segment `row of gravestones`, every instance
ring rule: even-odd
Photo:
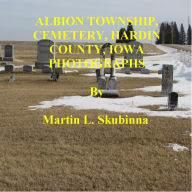
[[[52,73],[52,69],[49,67],[50,59],[55,59],[55,55],[50,53],[50,48],[53,44],[54,46],[54,42],[50,40],[39,40],[37,44],[37,60],[35,63],[35,68],[42,69],[42,72],[45,73]],[[5,45],[5,55],[4,59],[1,55],[1,46],[0,49],[0,56],[1,60],[6,61],[13,61],[14,55],[14,46],[12,45]],[[5,64],[5,71],[14,71],[15,69],[14,65],[12,64],[3,63]],[[26,72],[32,72],[33,70],[33,66],[28,65],[24,65],[26,66],[23,66],[23,71]],[[62,68],[56,68],[53,70],[57,73],[64,73],[64,69]]]
[[[113,65],[111,68],[106,68],[96,69],[96,74],[98,85],[98,89],[102,89],[105,94],[104,96],[107,97],[118,97],[119,95],[117,88],[117,81],[115,77],[115,69]],[[163,65],[163,69],[158,71],[158,74],[162,74],[162,89],[161,91],[163,96],[168,96],[168,110],[173,111],[171,110],[176,110],[178,103],[178,95],[176,92],[172,92],[173,90],[173,65]],[[125,58],[128,59],[133,59],[133,61],[136,59],[143,59],[143,58],[142,54],[138,55],[135,53],[131,53],[133,54],[125,54]],[[110,46],[110,44],[104,44],[101,50],[100,54],[102,59],[101,62],[106,58],[103,55],[103,50]],[[130,72],[130,65],[129,67],[128,64],[123,68],[123,73],[129,74]],[[142,74],[149,74],[150,72],[149,70],[144,68],[145,69],[140,69]],[[105,74],[110,74],[110,78],[108,80],[108,87],[107,89],[106,83],[106,79]],[[113,53],[111,56],[111,63],[115,63],[114,62],[115,55]],[[142,44],[138,42],[131,42],[132,44],[134,43],[136,47]],[[133,70],[139,70],[137,69],[139,68],[136,69],[135,64],[133,66]]]
[[[109,96],[113,96],[118,97],[119,95],[117,88],[117,81],[115,75],[115,68],[111,67],[113,68],[107,69],[102,68],[99,72],[97,70],[98,89],[100,89],[104,90],[106,95]],[[37,60],[35,64],[35,68],[41,68],[43,73],[51,73],[52,71],[50,67],[49,66],[50,59],[55,59],[55,55],[50,53],[50,47],[55,44],[54,43],[53,41],[49,40],[40,40],[39,42],[38,40],[37,56]],[[168,95],[169,100],[168,104],[170,104],[170,109],[173,109],[177,106],[172,104],[177,102],[172,102],[173,98],[177,98],[178,100],[178,94],[173,92],[172,93],[173,85],[173,66],[171,65],[163,65],[162,74],[162,92],[163,96],[167,96]],[[127,59],[132,59],[133,61],[142,59],[143,61],[143,55],[141,54],[137,54],[136,52],[139,46],[143,48],[142,44],[136,41],[131,41],[133,42],[128,43],[135,47],[133,51],[133,53],[126,53],[124,58]],[[13,60],[14,56],[13,45],[6,45],[5,48],[5,56],[2,60]],[[54,68],[54,72],[52,75],[51,79],[58,79],[59,74],[64,69],[60,68]],[[9,64],[11,65],[5,65],[5,71],[14,71],[14,65]],[[32,72],[33,68],[33,67],[28,65],[23,67],[23,71],[28,72]],[[109,42],[108,44],[104,44],[101,50],[101,54],[104,60],[104,58],[105,58],[103,53],[106,48],[110,46]],[[108,84],[109,89],[107,89],[106,82],[105,73],[109,73],[110,74],[109,85]],[[124,70],[125,73],[129,73],[130,68],[129,64],[126,64]],[[147,69],[142,69],[142,73],[148,74],[151,72]],[[139,68],[135,67],[136,63],[133,63],[132,70],[138,70]],[[114,54],[112,54],[111,59],[111,60],[114,64]],[[0,54],[1,52],[1,47],[0,49]]]
[[[14,46],[12,45],[5,45],[4,48],[4,57],[2,57],[2,49],[0,45],[0,60],[3,61],[13,61],[14,59]]]

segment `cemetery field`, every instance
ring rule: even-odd
[[[190,80],[183,78],[188,75],[190,65],[177,61],[178,53],[167,48],[161,48],[148,44],[144,44],[146,65],[151,69],[151,74],[142,74],[135,72],[129,75],[117,72],[117,81],[120,98],[101,99],[90,96],[90,87],[97,87],[95,69],[66,69],[65,74],[61,74],[57,83],[49,81],[51,74],[42,74],[40,69],[27,73],[22,72],[22,65],[34,65],[37,53],[36,43],[28,42],[9,42],[15,45],[15,61],[10,63],[14,63],[17,67],[14,73],[15,81],[9,84],[10,72],[0,71],[0,175],[0,190],[78,190],[112,191],[132,190],[143,191],[147,190],[158,191],[189,191],[191,187],[191,124],[189,104],[189,89],[185,90],[190,84]],[[133,118],[148,118],[148,124],[116,125],[86,125],[82,123],[75,125],[59,125],[43,124],[44,115],[48,116],[53,115],[60,118],[72,115],[81,119],[87,114],[90,121],[97,122],[98,115],[106,115],[110,118],[127,115]],[[179,106],[177,111],[167,111],[167,99],[161,97],[161,75],[157,74],[158,66],[169,63],[175,65],[174,89],[179,93]],[[98,58],[97,54],[85,55],[81,58]],[[8,42],[0,42],[3,46]],[[0,69],[4,67],[1,63]]]
[[[18,69],[15,75],[16,81],[11,84],[8,83],[9,77],[9,73],[2,73],[0,77],[0,97],[1,103],[0,107],[1,119],[0,149],[1,153],[0,160],[0,190],[183,190],[190,190],[190,138],[188,133],[190,132],[190,118],[183,118],[149,117],[149,125],[97,125],[92,126],[80,124],[81,125],[42,125],[42,118],[44,114],[49,115],[53,114],[58,117],[66,116],[71,114],[82,119],[84,114],[88,114],[90,119],[95,121],[99,114],[107,115],[111,117],[115,117],[120,114],[124,114],[100,110],[77,110],[71,107],[65,106],[60,106],[42,110],[29,110],[27,106],[36,105],[41,101],[50,100],[64,96],[68,96],[77,95],[86,96],[90,94],[89,87],[96,86],[95,77],[89,77],[80,75],[89,71],[83,68],[78,72],[63,74],[57,83],[46,81],[51,75],[38,73],[30,74],[23,73]],[[134,78],[126,77],[124,78],[118,78],[118,86],[120,90],[150,86],[160,85],[160,79],[154,78]],[[188,147],[189,151],[175,152],[172,148],[168,147],[168,143],[179,143],[180,145]],[[146,94],[146,92],[138,91],[120,91],[121,97],[127,97]],[[132,117],[146,117],[146,114],[142,114],[126,113]],[[159,96],[159,92],[149,92],[150,96]]]
[[[34,65],[35,62],[37,58],[37,46],[36,42],[26,41],[0,41],[0,45],[4,45],[8,43],[9,44],[13,44],[15,49],[14,48],[14,53],[16,58],[14,62],[10,62],[16,65],[22,65],[26,64],[30,65]],[[98,58],[101,56],[100,55],[96,53],[96,48],[93,47],[92,50],[91,54],[86,54],[88,49],[85,50],[85,54],[74,54],[72,55],[68,53],[64,54],[66,55],[58,54],[56,56],[56,58],[61,58],[70,59],[68,58],[81,59]],[[144,44],[144,55],[150,54],[149,55],[159,54],[163,54],[164,52],[161,50],[156,48],[154,45],[150,44]],[[59,42],[61,43],[57,43],[58,46],[62,44],[66,45],[67,46],[72,45],[74,46],[78,44],[72,43],[63,43]],[[103,44],[99,43],[83,43],[80,45],[88,45],[86,44],[93,45],[97,44],[96,45],[100,46]],[[116,57],[120,57],[123,55],[119,54],[121,55],[116,55]],[[2,55],[4,54],[4,50],[2,48]],[[62,50],[64,51],[65,49],[63,48]]]

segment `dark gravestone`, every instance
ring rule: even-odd
[[[43,65],[42,68],[42,73],[51,73],[52,71],[52,69],[47,65]]]
[[[51,77],[53,81],[57,82],[59,78],[59,73],[58,73],[54,71],[52,74],[52,77]]]
[[[65,73],[64,68],[61,67],[57,68],[57,67],[53,70],[57,73]]]
[[[5,55],[3,59],[5,61],[13,61],[14,57],[14,46],[12,45],[5,45]]]
[[[162,74],[162,69],[160,69],[159,71],[158,69],[158,74]]]
[[[43,66],[48,65],[49,67],[50,63],[50,59],[55,59],[55,55],[50,52],[50,48],[53,44],[54,46],[54,42],[50,40],[40,40],[39,42],[38,40],[37,47],[37,61],[35,63],[35,68],[43,68]]]
[[[54,71],[53,72],[51,75],[51,79],[50,77],[49,81],[53,81],[57,82],[59,78],[59,73]]]
[[[171,111],[175,111],[177,109],[178,101],[178,94],[175,92],[171,92],[170,94],[169,92],[168,99],[168,110]]]
[[[129,67],[123,67],[125,68],[121,68],[121,72],[127,74],[131,74],[131,71]]]
[[[104,70],[104,74],[111,74],[111,68],[107,67],[109,68],[105,68]]]
[[[141,69],[141,74],[150,74],[150,70],[148,69]]]
[[[12,64],[9,64],[5,65],[5,71],[10,71],[11,72],[15,70],[15,66]]]
[[[0,63],[3,65],[7,65],[9,63],[5,62]]]
[[[173,65],[163,65],[162,74],[162,95],[164,96],[168,96],[168,94],[172,92],[173,88]]]
[[[105,60],[105,53],[107,48],[110,48],[111,44],[110,43],[106,43],[101,47],[100,52],[100,61],[102,65],[102,68],[100,68],[100,75],[98,79],[98,89],[103,91],[102,97],[119,97],[119,93],[117,89],[117,80],[115,76],[115,54],[114,49],[112,50],[111,59],[111,68],[108,68],[106,69],[104,64]],[[109,79],[108,80],[105,76],[106,73],[109,73],[110,75]],[[99,92],[97,96],[101,96]]]
[[[141,54],[140,50],[137,49],[140,47],[141,47],[143,51],[143,44],[139,42],[135,41],[132,41],[127,44],[127,49],[129,50],[128,54],[127,52],[125,52],[124,59],[126,59],[129,61],[125,63],[125,67],[127,67],[131,69],[133,71],[138,71],[142,69],[143,68],[144,68],[140,63],[139,65],[139,61],[140,59],[143,63],[143,54]],[[129,46],[131,46],[133,50],[132,54],[129,49]]]
[[[23,72],[32,72],[33,70],[33,66],[28,65],[24,65],[23,68]]]
[[[96,75],[97,81],[98,83],[98,79],[100,76],[100,69],[96,69]]]

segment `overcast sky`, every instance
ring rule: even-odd
[[[161,23],[163,21],[176,21],[180,28],[180,23],[184,23],[185,29],[186,29],[188,20],[188,16],[191,16],[191,0],[94,0],[96,1],[90,0],[0,0],[0,29],[0,40],[33,40],[33,33],[37,28],[35,24],[39,16],[43,17],[47,16],[51,17],[56,16],[112,16],[132,16],[136,17],[141,16],[151,16],[156,17],[158,23]],[[101,30],[117,30],[122,27],[117,26],[113,27],[105,26],[98,29]],[[72,28],[61,27],[60,30],[80,30]],[[136,31],[141,29],[138,27],[133,27]],[[145,30],[150,30],[153,28],[145,27]],[[96,30],[98,28],[93,28],[90,30]],[[47,30],[47,28],[43,28],[42,30]],[[89,27],[82,26],[86,29]]]

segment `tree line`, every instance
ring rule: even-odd
[[[159,39],[156,39],[156,44],[184,44],[191,45],[191,26],[189,23],[188,28],[186,33],[185,31],[183,23],[182,25],[181,23],[179,31],[176,22],[170,22],[172,23],[166,22],[162,22],[160,26],[159,37]],[[119,37],[116,41],[116,43],[130,43],[128,42],[133,41],[136,39],[130,39],[130,33],[131,31],[135,32],[131,23],[129,23],[127,27],[127,29],[123,28],[120,29],[119,33]],[[129,38],[126,38],[127,37]]]
[[[156,40],[156,44],[180,44],[185,45],[183,44],[191,45],[191,26],[189,23],[188,28],[186,33],[183,24],[180,25],[180,29],[178,29],[177,24],[176,22],[170,22],[172,23],[164,22],[160,24],[159,39]]]

